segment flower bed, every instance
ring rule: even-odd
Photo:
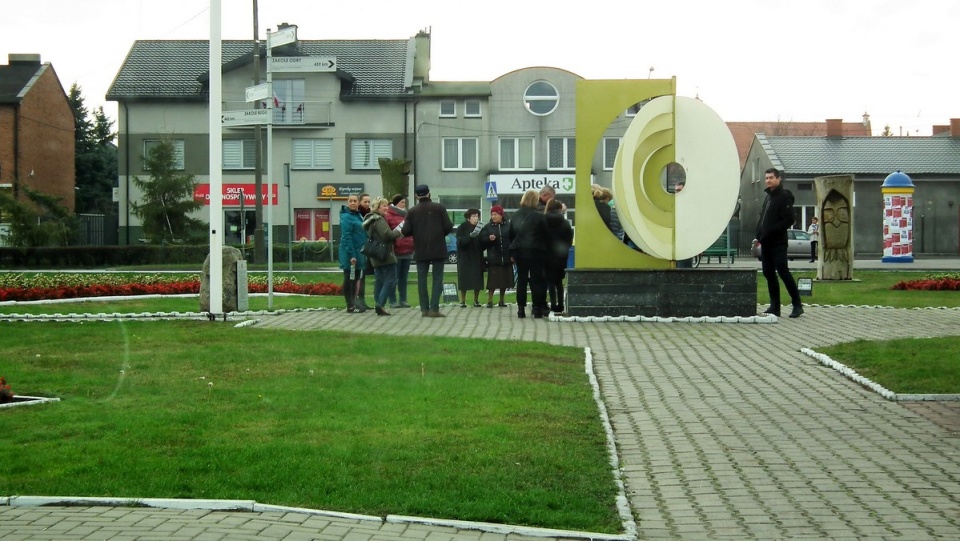
[[[0,274],[0,301],[21,301],[158,294],[163,295],[188,294],[200,294],[200,275],[179,275],[159,274],[126,276],[114,274],[65,274],[26,276],[22,274]],[[274,292],[313,295],[339,295],[343,291],[340,285],[328,283],[299,284],[294,277],[274,278]],[[248,281],[248,292],[253,293],[267,293],[267,282],[265,276],[251,276]]]
[[[930,291],[960,291],[960,274],[929,275],[917,280],[901,281],[895,284],[890,288],[893,290],[907,290]]]

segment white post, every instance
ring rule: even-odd
[[[222,219],[222,131],[221,123],[222,109],[222,66],[221,21],[221,0],[210,0],[210,17],[209,68],[210,77],[209,94],[209,190],[210,194],[209,217],[210,271],[210,313],[216,315],[223,313],[223,299],[222,248],[223,244]]]
[[[273,112],[275,95],[272,85],[272,73],[271,69],[272,47],[269,30],[268,29],[266,55],[267,60],[266,77],[268,88],[271,94],[268,100],[268,109],[270,110],[267,127],[267,150],[265,159],[267,174],[267,220],[268,230],[267,255],[268,309],[272,309],[273,303],[273,226],[273,212],[272,195],[273,177],[272,164],[273,142]]]

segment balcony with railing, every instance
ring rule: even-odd
[[[273,127],[320,126],[330,126],[334,124],[332,116],[333,102],[304,102],[292,103],[276,101],[273,106]],[[232,101],[226,101],[222,103],[223,111],[249,110],[255,108],[264,109],[269,105],[265,102],[251,103]]]

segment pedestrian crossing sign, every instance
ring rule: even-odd
[[[494,202],[498,200],[498,198],[496,186],[496,182],[485,182],[485,192],[487,201]]]

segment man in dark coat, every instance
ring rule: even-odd
[[[770,299],[770,306],[764,313],[780,316],[781,310],[779,284],[777,280],[778,274],[791,298],[793,308],[789,318],[797,318],[804,312],[796,283],[788,267],[788,246],[787,231],[795,221],[793,210],[794,198],[791,192],[782,187],[782,174],[778,169],[772,168],[765,171],[766,197],[762,207],[761,214],[756,230],[756,238],[760,244],[762,272],[767,282]]]
[[[408,211],[402,230],[404,237],[412,236],[414,241],[414,259],[417,265],[418,290],[422,317],[446,317],[439,311],[439,303],[442,296],[444,265],[447,256],[446,237],[453,229],[453,224],[445,208],[438,203],[432,202],[430,190],[427,185],[419,185],[414,188],[418,204]],[[432,293],[427,287],[427,275],[432,266]]]

